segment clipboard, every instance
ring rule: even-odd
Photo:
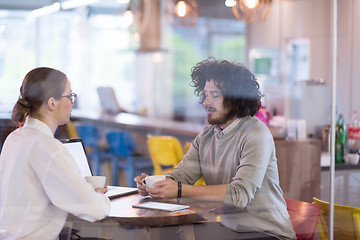
[[[173,204],[168,203],[152,202],[146,202],[142,203],[136,204],[131,207],[135,208],[139,208],[157,210],[174,212],[175,211],[187,210],[191,207],[187,205]]]

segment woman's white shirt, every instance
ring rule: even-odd
[[[0,239],[56,239],[64,224],[69,213],[92,222],[106,217],[110,210],[110,201],[105,195],[95,192],[91,185],[82,177],[74,159],[60,141],[54,138],[50,128],[44,123],[36,119],[28,117],[24,126],[11,133],[5,141],[0,157]]]

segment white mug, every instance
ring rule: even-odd
[[[106,176],[85,176],[86,181],[92,185],[94,189],[100,188],[104,188],[105,186],[106,180]]]
[[[359,154],[355,153],[348,153],[350,154],[346,154],[344,158],[345,162],[348,164],[353,165],[357,165],[359,160]]]
[[[143,180],[143,185],[147,187],[148,188],[154,188],[154,184],[157,182],[162,181],[166,179],[166,176],[164,175],[151,175],[153,176],[148,176],[143,179],[142,182]]]

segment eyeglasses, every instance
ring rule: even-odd
[[[75,104],[75,102],[77,95],[76,93],[72,93],[69,95],[60,96],[63,97],[69,98],[72,104]]]

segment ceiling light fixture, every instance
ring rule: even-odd
[[[99,1],[100,0],[67,0],[69,1],[65,1],[61,4],[61,8],[65,10],[75,8],[77,7],[89,5]]]
[[[124,13],[124,15],[123,13],[125,25],[129,27],[130,26],[134,23],[134,15],[133,13],[130,9],[129,7]]]
[[[235,0],[225,0],[225,6],[227,7],[231,7],[235,6],[236,2]]]
[[[271,7],[272,0],[236,0],[236,4],[232,7],[232,11],[236,19],[248,22],[263,21],[266,19],[270,11]]]
[[[45,15],[53,13],[60,11],[60,3],[56,2],[51,5],[45,6],[31,11],[30,13],[30,17],[33,18],[39,17]]]
[[[189,27],[194,26],[196,22],[198,17],[198,9],[197,4],[195,0],[168,0],[168,2],[165,11],[165,16],[167,20],[170,24],[171,25],[175,27]]]
[[[153,0],[130,0],[126,9],[126,11],[121,13],[123,17],[123,21],[125,26],[130,27],[134,30],[140,32],[142,32],[147,28],[150,21],[151,15],[152,14],[151,9],[151,1]]]

